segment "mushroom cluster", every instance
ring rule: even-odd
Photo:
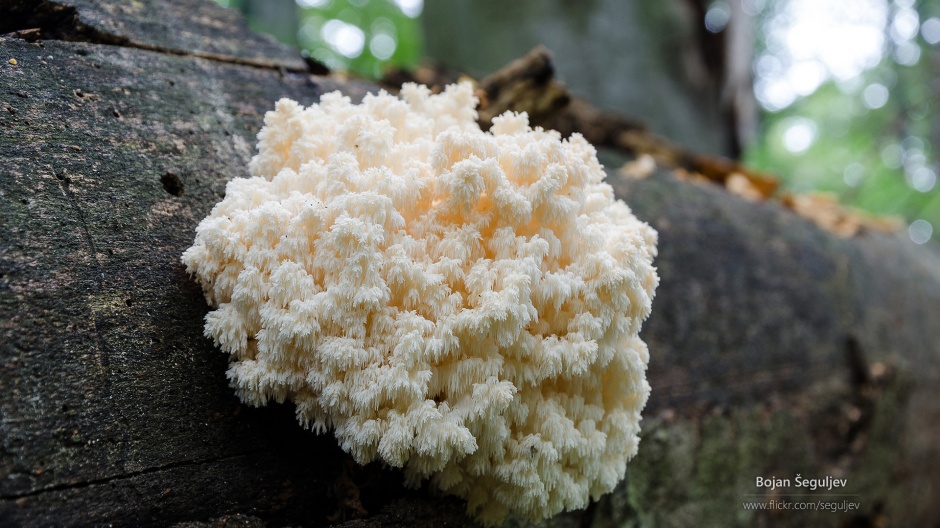
[[[526,114],[505,113],[484,133],[476,123],[476,100],[469,84],[459,84],[433,96],[425,86],[405,85],[398,97],[381,92],[355,104],[339,93],[327,94],[309,108],[284,98],[266,116],[249,177],[230,181],[225,197],[197,227],[195,241],[181,258],[215,309],[206,316],[205,334],[233,358],[227,375],[242,401],[254,405],[292,400],[300,424],[317,432],[333,431],[341,447],[361,464],[376,460],[402,468],[410,485],[429,479],[436,488],[467,500],[468,511],[488,526],[501,522],[508,512],[534,521],[586,505],[590,499],[610,491],[624,476],[626,463],[637,451],[640,414],[650,391],[645,375],[649,352],[637,333],[649,313],[658,278],[653,264],[657,234],[614,197],[593,147],[577,134],[563,141],[557,132],[530,128]]]

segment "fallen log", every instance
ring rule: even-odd
[[[308,105],[335,88],[357,99],[374,86],[308,74],[290,51],[249,32],[232,14],[212,5],[175,0],[122,3],[97,0],[6,3],[0,18],[19,22],[5,32],[39,29],[39,38],[0,38],[0,350],[0,524],[7,526],[161,526],[174,525],[317,526],[470,525],[460,502],[423,489],[406,491],[396,470],[355,466],[331,438],[300,430],[288,405],[255,410],[240,404],[225,380],[226,359],[202,334],[205,300],[178,260],[197,224],[223,195],[226,181],[245,175],[264,112],[285,95]],[[940,520],[940,397],[940,344],[933,327],[940,318],[940,256],[935,248],[915,246],[897,235],[867,232],[845,239],[820,229],[777,203],[750,203],[713,186],[681,181],[664,168],[642,180],[610,175],[617,194],[660,232],[659,270],[662,281],[644,335],[652,351],[648,376],[653,389],[645,415],[643,439],[622,486],[587,509],[550,520],[552,526],[693,525],[774,526],[923,525]],[[845,478],[844,492],[857,509],[837,512],[745,509],[745,501],[769,504],[799,490],[756,486],[756,478],[796,479]],[[234,35],[219,43],[213,30]]]

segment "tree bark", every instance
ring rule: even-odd
[[[247,31],[243,23],[209,2],[60,0],[4,3],[0,9],[5,31],[40,29],[37,43],[9,37],[0,38],[0,390],[0,526],[323,526],[337,523],[347,527],[471,525],[460,501],[402,487],[400,473],[377,466],[357,467],[331,437],[302,431],[287,404],[254,410],[240,404],[225,380],[226,359],[202,334],[205,300],[178,260],[198,223],[222,197],[227,180],[244,176],[264,114],[280,96],[311,104],[323,93],[337,88],[357,99],[374,86],[309,75],[294,52]],[[928,525],[940,519],[940,397],[940,344],[933,329],[940,318],[940,257],[935,248],[916,247],[898,236],[866,232],[852,239],[837,238],[774,203],[748,203],[715,186],[683,182],[664,169],[638,181],[610,174],[618,195],[660,232],[660,287],[644,335],[652,351],[648,375],[653,392],[644,416],[643,438],[623,484],[585,511],[565,514],[545,523],[549,526],[806,526]],[[744,510],[743,501],[783,500],[786,493],[825,493],[755,487],[756,477],[796,478],[843,477],[858,509],[848,513]]]

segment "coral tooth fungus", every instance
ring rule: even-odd
[[[658,279],[653,264],[657,234],[615,198],[592,146],[577,134],[564,141],[556,132],[530,128],[525,114],[507,113],[495,119],[490,133],[478,129],[472,87],[462,83],[433,96],[424,86],[406,85],[399,96],[369,95],[357,106],[336,92],[307,108],[284,98],[267,115],[249,177],[230,181],[223,199],[198,226],[194,245],[183,254],[183,262],[200,283],[213,310],[206,318],[205,333],[233,359],[227,376],[243,401],[253,405],[293,400],[300,423],[320,433],[332,430],[343,449],[363,464],[377,459],[402,469],[412,485],[429,478],[437,489],[466,499],[469,512],[488,525],[500,523],[508,512],[534,521],[588,504],[589,499],[610,491],[623,478],[627,462],[637,451],[640,414],[650,391],[644,375],[649,353],[637,334],[650,309]]]

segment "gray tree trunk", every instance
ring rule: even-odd
[[[700,152],[738,156],[741,139],[736,128],[754,119],[754,108],[745,106],[753,91],[739,83],[750,83],[750,41],[741,46],[737,39],[726,39],[726,34],[746,34],[751,20],[743,11],[736,14],[727,31],[717,34],[707,32],[703,23],[706,0],[512,0],[427,0],[422,17],[427,55],[450,66],[480,78],[541,44],[551,50],[558,76],[573,92],[598,107],[641,119],[655,132]],[[729,56],[745,66],[744,79],[739,71],[729,71]]]
[[[216,519],[215,526],[470,526],[459,501],[401,487],[400,473],[374,465],[359,469],[331,438],[301,431],[287,405],[254,410],[241,405],[225,381],[226,358],[202,336],[205,299],[178,261],[197,224],[223,195],[226,181],[244,175],[264,112],[285,95],[308,105],[333,88],[359,98],[370,86],[308,75],[294,52],[247,31],[238,17],[209,3],[181,0],[0,2],[0,30],[39,29],[40,42],[0,38],[0,402],[0,526],[198,526]],[[830,526],[929,526],[940,520],[940,339],[940,254],[892,235],[865,233],[851,240],[835,237],[773,203],[747,203],[715,187],[684,183],[664,170],[643,181],[610,176],[618,194],[660,231],[660,288],[644,334],[650,346],[652,397],[645,412],[643,439],[623,485],[584,512],[573,512],[544,523],[551,526]],[[851,512],[745,510],[742,502],[783,500],[793,492],[812,493],[811,501],[845,499],[860,506]],[[756,477],[793,478],[846,478],[849,497],[823,497],[826,492],[756,488]]]

